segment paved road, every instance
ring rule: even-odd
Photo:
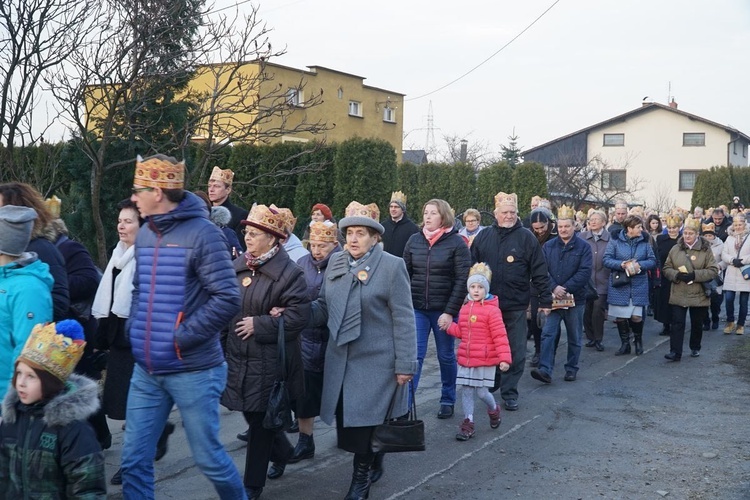
[[[386,456],[386,476],[370,490],[370,499],[493,499],[501,497],[575,499],[661,498],[698,500],[750,498],[750,394],[747,377],[729,361],[746,360],[750,354],[749,336],[722,335],[721,330],[706,333],[700,358],[685,358],[679,363],[667,363],[662,357],[668,350],[668,338],[657,336],[657,324],[649,318],[644,335],[646,352],[641,357],[612,355],[619,343],[614,327],[606,330],[603,353],[584,348],[577,382],[562,381],[565,347],[561,342],[553,384],[546,387],[525,374],[520,385],[520,412],[503,412],[503,422],[498,430],[491,430],[485,416],[478,410],[476,438],[462,443],[453,439],[460,420],[460,405],[454,418],[440,421],[435,417],[439,400],[439,375],[434,350],[429,353],[418,394],[419,410],[426,423],[428,451]],[[335,448],[335,430],[316,421],[316,459],[289,466],[282,479],[267,482],[263,497],[270,499],[343,499],[350,481],[351,455]],[[217,498],[210,484],[195,467],[179,424],[166,457],[156,465],[158,499],[200,500]],[[234,436],[245,427],[240,414],[222,413],[222,439],[241,472],[244,466],[245,446]],[[118,467],[122,438],[121,423],[112,421],[109,426],[115,431],[114,446],[106,452],[108,478]],[[120,487],[111,487],[110,498],[122,498]],[[173,420],[179,423],[179,412],[173,412]]]

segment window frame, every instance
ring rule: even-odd
[[[625,133],[604,133],[603,136],[603,144],[602,142],[603,147],[625,147]],[[621,137],[622,140],[621,143],[608,143],[607,140],[609,138],[614,138],[616,137]]]
[[[701,169],[680,169],[678,172],[678,191],[683,192],[687,192],[694,191],[695,187],[695,180],[697,180],[697,175],[705,170]],[[693,181],[693,187],[689,188],[684,187],[683,182],[683,174],[694,174],[695,177]]]
[[[683,132],[683,140],[682,147],[706,147],[706,136],[705,132]],[[702,143],[687,143],[685,139],[689,136],[702,136]]]
[[[303,91],[298,87],[288,87],[286,94],[286,101],[287,105],[297,107],[304,107],[304,100]]]
[[[383,121],[387,123],[396,123],[396,114],[395,109],[389,107],[385,107],[383,113]]]
[[[627,188],[627,169],[602,169],[601,173],[600,186],[603,191],[617,191],[615,190],[625,191]],[[622,174],[623,178],[623,182],[621,186],[617,185],[613,185],[612,180],[612,173],[617,174]],[[605,185],[605,174],[609,176],[607,178],[608,180],[606,187]]]

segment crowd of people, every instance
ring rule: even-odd
[[[347,500],[364,499],[385,473],[384,454],[372,448],[374,429],[388,417],[405,415],[415,400],[430,336],[434,339],[441,383],[437,419],[452,419],[459,398],[463,415],[455,439],[465,442],[476,434],[474,403],[477,396],[486,406],[489,429],[499,427],[502,410],[519,410],[519,382],[525,372],[527,342],[533,338],[530,377],[546,385],[553,382],[556,353],[564,324],[567,344],[563,381],[576,381],[583,346],[602,353],[606,322],[615,324],[621,342],[614,355],[643,354],[644,321],[652,315],[670,338],[669,362],[681,361],[688,313],[690,317],[689,356],[700,356],[703,331],[718,329],[722,303],[726,308],[726,334],[743,334],[750,295],[750,251],[746,213],[737,198],[730,207],[653,214],[618,200],[609,212],[594,208],[585,213],[534,196],[528,218],[520,219],[517,194],[500,192],[495,196],[494,223],[483,227],[479,210],[467,208],[458,219],[447,201],[435,198],[424,204],[419,222],[409,219],[405,194],[394,192],[383,220],[377,205],[351,201],[338,221],[324,202],[314,204],[302,240],[293,233],[297,219],[288,208],[255,204],[246,211],[230,202],[234,172],[214,167],[205,192],[185,191],[185,164],[165,155],[136,160],[131,196],[118,204],[117,241],[105,269],[100,272],[85,247],[71,238],[60,216],[60,200],[43,198],[33,187],[19,183],[0,184],[0,322],[8,333],[0,339],[2,414],[0,456],[0,494],[5,497],[105,498],[106,492],[103,451],[112,445],[106,418],[125,421],[121,466],[108,483],[121,485],[125,499],[154,499],[154,463],[163,457],[175,427],[168,417],[176,405],[196,464],[222,499],[260,498],[268,480],[281,479],[288,464],[315,458],[314,425],[316,417],[335,427],[338,448],[354,454]],[[248,442],[243,475],[239,473],[219,438],[219,406],[242,413],[248,426],[237,437]],[[266,411],[278,381],[284,380],[296,417],[290,430],[267,425]],[[289,430],[299,432],[296,445],[286,437]],[[95,383],[105,374],[101,396]],[[739,311],[733,308],[739,291]]]

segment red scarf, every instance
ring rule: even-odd
[[[423,234],[428,241],[430,248],[440,239],[440,237],[444,234],[452,230],[452,226],[448,228],[441,227],[433,231],[429,231],[425,226],[422,230]]]

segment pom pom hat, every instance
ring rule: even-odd
[[[52,323],[45,325],[37,324],[33,329],[18,359],[34,368],[44,370],[63,382],[70,376],[83,354],[86,343],[82,326],[76,320],[66,320],[56,323]]]
[[[476,263],[470,269],[467,281],[467,290],[469,290],[471,284],[478,283],[485,289],[485,294],[489,293],[492,274],[490,267],[484,263]]]

